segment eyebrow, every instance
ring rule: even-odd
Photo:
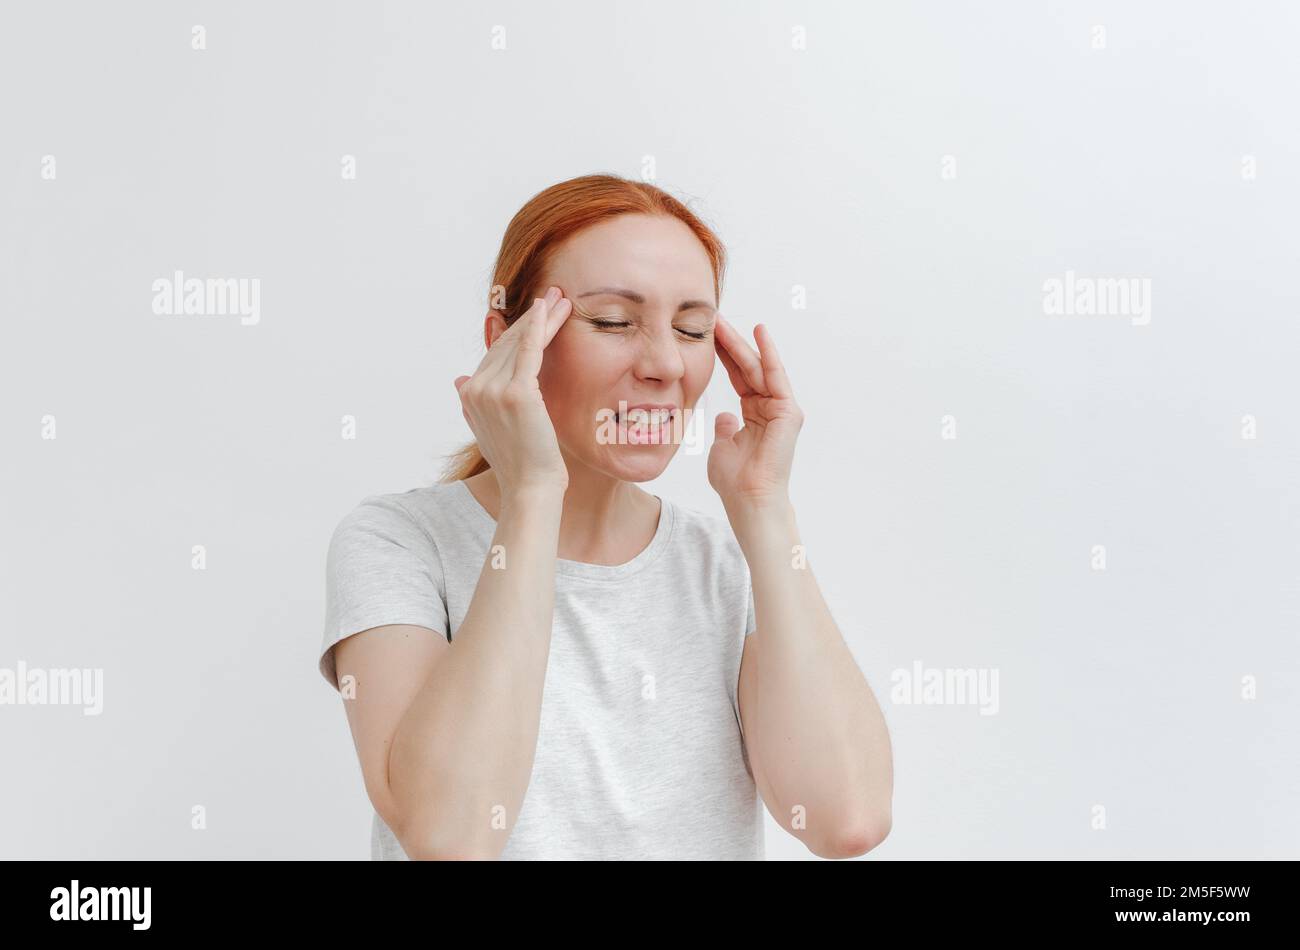
[[[610,295],[623,297],[639,305],[644,305],[646,301],[644,296],[632,290],[616,287],[602,287],[579,294],[578,299],[591,296]],[[699,300],[687,300],[681,302],[677,308],[677,312],[700,308],[706,309],[710,311],[716,311],[716,307],[707,301]]]

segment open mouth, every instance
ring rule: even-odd
[[[627,412],[626,422],[629,427],[635,425],[662,425],[674,421],[677,414],[677,410],[659,409],[648,410],[644,409],[632,409]],[[615,420],[621,425],[624,421],[623,414],[615,411]]]
[[[630,409],[625,415],[616,411],[615,418],[620,429],[626,428],[627,442],[631,444],[662,444],[669,441],[670,435],[677,416],[677,410],[661,409]]]

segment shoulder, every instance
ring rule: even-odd
[[[345,513],[336,525],[334,533],[335,540],[361,531],[376,529],[395,529],[403,532],[418,529],[417,521],[405,499],[405,493],[383,493],[367,495]]]
[[[720,563],[729,568],[742,568],[746,566],[743,554],[727,517],[708,513],[673,502],[674,521],[673,530],[678,542],[691,551],[699,553],[714,563]]]
[[[400,492],[377,493],[366,496],[342,516],[335,526],[330,542],[330,555],[332,559],[368,552],[390,551],[400,549],[423,556],[436,556],[437,546],[434,539],[435,512],[446,504],[445,490],[448,486],[439,484]]]
[[[694,578],[676,578],[687,588],[691,582],[700,584],[707,597],[722,609],[729,610],[740,632],[747,635],[755,629],[755,610],[752,592],[752,576],[746,559],[727,517],[705,513],[685,506],[674,505],[676,543],[683,556],[673,559],[678,566],[691,564]]]

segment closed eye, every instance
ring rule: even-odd
[[[630,327],[630,323],[623,321],[593,319],[589,321],[595,326],[605,329],[616,329]],[[703,340],[708,336],[707,331],[703,332],[695,332],[679,328],[675,328],[681,333],[687,337],[694,340]]]

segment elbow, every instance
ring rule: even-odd
[[[403,849],[411,861],[480,861],[495,860],[500,856],[487,849],[468,846],[457,847],[420,842],[409,845],[403,844]]]
[[[816,848],[811,849],[817,856],[828,859],[845,859],[859,856],[879,846],[888,835],[892,827],[892,815],[887,812],[885,814],[846,822]]]
[[[377,813],[397,841],[406,857],[412,861],[497,860],[505,845],[507,834],[494,829],[478,835],[466,833],[473,823],[456,818],[465,812],[465,803],[438,799],[420,801],[418,805],[409,796],[399,796],[390,786],[380,795],[370,795]]]
[[[413,861],[487,861],[499,859],[504,843],[504,836],[498,844],[491,841],[471,840],[464,837],[448,834],[446,829],[434,827],[428,823],[415,821],[404,824],[400,833],[394,828],[394,834],[407,857]]]

